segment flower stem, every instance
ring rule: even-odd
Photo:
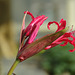
[[[20,62],[19,60],[16,60],[10,69],[7,75],[12,75],[13,72],[16,67]]]

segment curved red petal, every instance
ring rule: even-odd
[[[63,19],[64,18],[62,18],[59,23],[62,23]]]
[[[69,52],[74,52],[75,51],[75,47],[73,50],[69,50]]]
[[[65,29],[66,25],[66,20],[61,19],[60,23],[62,24],[58,27],[58,28],[56,32],[61,31],[59,30]]]
[[[50,31],[50,27],[49,26],[54,23],[58,26],[59,29],[59,25],[58,22],[54,21],[53,22],[49,22],[47,26]]]
[[[62,43],[60,46],[64,46],[68,44],[68,42],[66,40],[63,45]]]
[[[32,19],[34,19],[34,18],[33,14],[28,11],[25,11],[24,14],[27,12],[27,14],[31,16]]]

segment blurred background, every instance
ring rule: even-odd
[[[36,17],[38,15],[45,15],[49,17],[40,28],[37,38],[38,38],[45,35],[45,34],[52,33],[56,30],[57,26],[53,24],[52,26],[51,24],[51,28],[50,32],[47,28],[47,23],[50,21],[57,21],[59,22],[62,18],[66,20],[67,22],[67,26],[73,27],[71,26],[74,25],[73,28],[74,31],[75,29],[75,0],[0,0],[0,75],[7,75],[7,73],[14,61],[17,54],[18,49],[19,45],[19,39],[21,27],[22,21],[24,15],[24,11],[30,11]],[[38,54],[30,58],[18,65],[14,72],[18,75],[75,75],[75,52],[71,53],[68,50],[72,49],[74,47],[69,44],[64,47],[60,47],[59,45],[41,54]],[[26,21],[26,26],[30,23],[31,19],[30,16],[27,16]]]

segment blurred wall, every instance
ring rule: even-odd
[[[75,30],[75,0],[70,0],[68,1],[67,2],[67,16],[68,20],[68,24],[71,28],[71,25],[73,25],[73,30]]]
[[[10,0],[0,0],[0,25],[4,23],[8,23],[10,19]]]
[[[4,56],[6,58],[10,58],[14,56],[15,56],[15,51],[16,47],[13,37],[13,31],[11,26],[12,22],[11,24],[11,19],[10,14],[11,16],[10,9],[11,9],[10,4],[10,0],[0,0],[0,52],[1,54],[0,55]]]
[[[22,22],[23,14],[24,16],[23,12],[28,10],[34,14],[34,16],[41,15],[43,14],[49,17],[47,21],[46,20],[47,24],[49,21],[54,21],[54,20],[59,22],[61,20],[59,19],[63,19],[62,18],[67,20],[67,24],[71,25],[74,24],[75,24],[74,19],[75,19],[74,15],[75,17],[74,13],[75,13],[74,7],[75,9],[75,0],[11,0],[11,12],[12,16],[11,14],[12,19],[14,22],[18,22],[21,23]],[[30,20],[28,16],[27,21],[28,23]]]

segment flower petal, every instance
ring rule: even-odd
[[[61,31],[59,30],[65,29],[66,25],[66,20],[61,19],[60,23],[62,24],[58,27],[58,28],[56,32]]]
[[[31,35],[30,35],[28,43],[32,43],[36,37],[39,29],[42,24],[48,17],[46,17],[38,23],[36,25],[31,32]]]
[[[53,22],[49,22],[47,26],[50,31],[50,27],[49,26],[54,23],[58,26],[59,29],[59,25],[58,22],[54,21]]]
[[[59,23],[55,21],[51,22],[49,22],[47,26],[50,31],[50,27],[49,26],[54,23],[58,26],[58,29],[55,31],[57,32],[65,28],[66,26],[66,20],[61,19],[60,23],[62,24],[60,26]]]
[[[24,32],[25,34],[26,32],[26,36],[29,36],[32,30],[34,25],[36,26],[36,24],[40,22],[45,16],[46,15],[41,15],[43,16],[39,16],[33,19],[31,22],[27,27]]]
[[[49,17],[46,17],[43,19],[35,25],[32,27],[32,30],[29,36],[29,37],[26,42],[24,46],[26,46],[28,44],[32,43],[36,37],[38,33],[38,31],[43,22]]]
[[[62,39],[63,35],[61,36],[50,44],[51,45],[49,45],[44,49],[46,50],[56,46],[60,44],[62,41],[59,41]]]
[[[33,14],[28,11],[25,11],[24,14],[27,12],[27,14],[31,16],[32,19],[34,19],[34,18]]]
[[[69,50],[69,52],[74,52],[75,51],[75,47],[73,50]]]
[[[40,38],[32,43],[28,45],[26,45],[28,46],[24,48],[24,47],[19,51],[21,51],[18,55],[17,57],[21,62],[26,59],[36,54],[42,50],[51,43],[65,33],[67,29],[65,29],[63,30],[58,32],[51,35],[51,34],[48,35],[44,37]]]
[[[45,49],[49,49],[58,45],[64,41],[66,42],[61,46],[65,46],[68,42],[68,37],[72,36],[71,35],[70,33],[66,33],[60,37],[53,42],[48,46],[44,49],[47,50]]]
[[[27,13],[28,12],[26,12],[23,19],[21,31],[20,36],[20,45],[22,42],[23,37],[25,26],[25,20]]]

